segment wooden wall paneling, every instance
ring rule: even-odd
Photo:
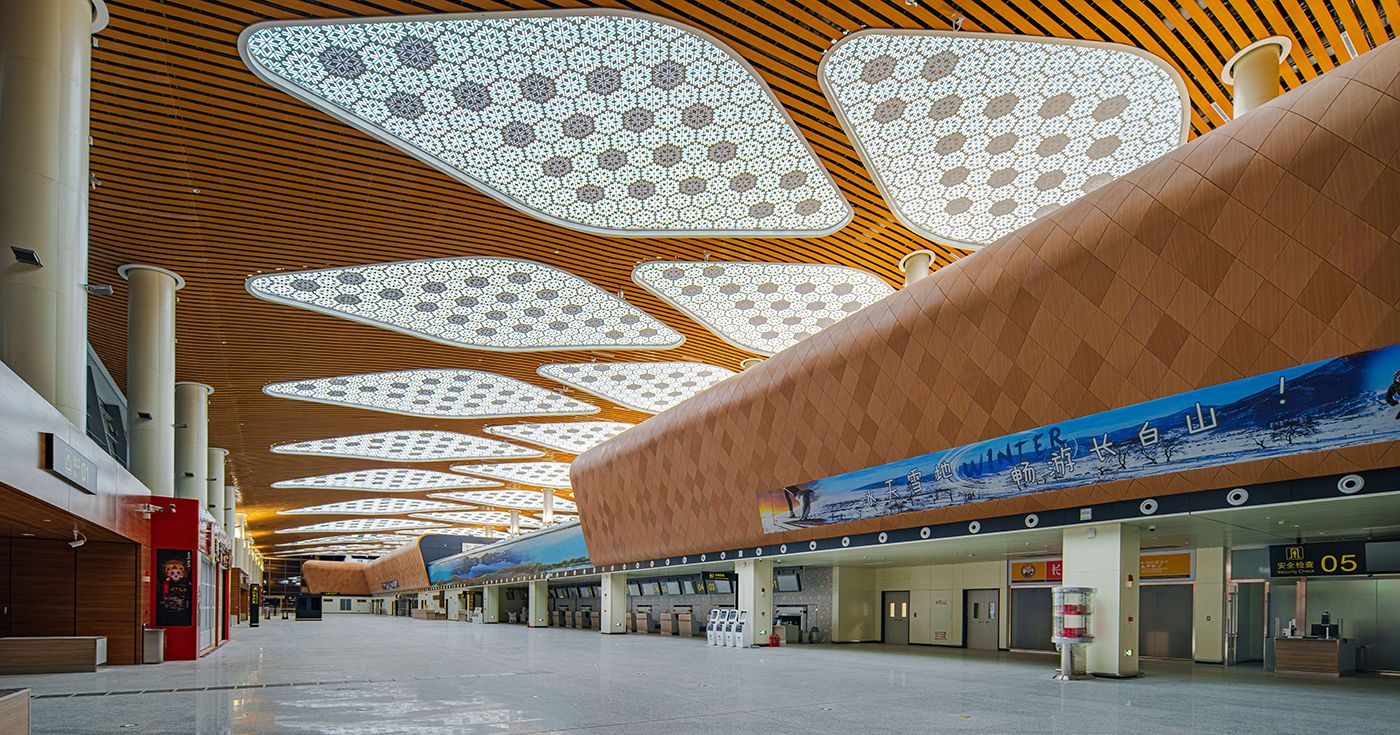
[[[10,611],[11,607],[10,588],[10,539],[0,537],[0,637],[10,636]]]
[[[139,642],[140,636],[138,564],[137,555],[141,547],[135,544],[90,542],[77,550],[76,587],[76,635],[106,636],[108,640],[108,663],[113,664],[139,664]]]
[[[11,540],[11,636],[75,636],[75,552],[65,541],[18,538]]]

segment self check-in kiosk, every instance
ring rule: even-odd
[[[736,618],[729,643],[730,647],[739,648],[744,647],[745,630],[748,619],[747,611],[736,611]]]
[[[722,637],[721,627],[723,610],[717,608],[711,610],[706,628],[707,645],[714,646],[720,645],[720,641]]]

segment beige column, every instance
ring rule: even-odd
[[[1222,81],[1232,87],[1233,115],[1237,118],[1281,95],[1280,66],[1291,50],[1291,41],[1283,37],[1273,36],[1254,43],[1241,50],[1226,62],[1220,74]]]
[[[743,359],[738,363],[741,371],[747,370],[760,364],[764,361],[762,358],[752,357]]]
[[[1140,543],[1138,527],[1119,523],[1065,528],[1063,536],[1063,586],[1094,588],[1095,592],[1091,632],[1095,640],[1086,646],[1087,673],[1115,677],[1129,677],[1138,675]]]
[[[1197,548],[1195,556],[1195,581],[1193,587],[1193,634],[1192,639],[1193,657],[1196,662],[1221,663],[1225,660],[1226,631],[1225,622],[1226,594],[1225,561],[1227,551],[1219,547]]]
[[[772,633],[773,617],[773,563],[771,559],[743,559],[735,563],[738,580],[737,606],[741,613],[747,612],[747,621],[739,647],[743,648],[758,643],[766,644],[768,636]]]
[[[936,258],[936,253],[926,249],[911,252],[900,261],[899,266],[905,275],[905,283],[906,287],[929,276]]]
[[[625,634],[627,630],[627,581],[625,573],[604,573],[601,580],[600,623],[599,629],[602,634]]]
[[[543,499],[542,522],[545,527],[553,525],[554,521],[554,508],[555,490],[551,488],[547,488],[543,490]]]
[[[520,519],[520,511],[516,509],[511,509],[509,512],[509,525],[508,532],[511,537],[517,536],[521,534]]]
[[[487,624],[499,623],[501,619],[500,606],[501,608],[501,591],[502,587],[498,585],[490,585],[483,588],[483,618],[482,622]]]
[[[86,429],[87,306],[89,151],[89,108],[91,35],[101,28],[91,0],[0,0],[0,248],[0,359],[76,426]]]
[[[214,390],[205,384],[192,382],[177,382],[175,388],[175,488],[177,497],[198,499],[201,509],[207,505],[208,479],[208,397]]]
[[[236,486],[225,485],[221,499],[223,504],[221,510],[216,516],[220,519],[226,533],[233,537],[235,533],[236,524],[236,512],[237,490]]]
[[[528,626],[534,628],[549,627],[548,592],[548,580],[535,580],[528,583]]]
[[[208,474],[206,496],[206,509],[213,518],[218,526],[222,527],[224,502],[223,497],[225,485],[225,462],[229,452],[225,449],[210,447],[207,453]]]
[[[153,266],[129,264],[120,267],[117,272],[128,281],[127,425],[131,471],[155,496],[174,497],[175,351],[175,292],[184,286],[184,280],[173,272]]]

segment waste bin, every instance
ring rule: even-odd
[[[162,628],[144,628],[143,633],[143,651],[142,664],[157,664],[164,663],[165,658],[164,645],[166,631]]]

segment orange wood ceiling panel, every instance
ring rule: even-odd
[[[289,539],[268,531],[328,518],[274,515],[278,509],[366,497],[356,492],[270,489],[275,480],[378,465],[356,460],[272,455],[267,447],[284,442],[401,428],[436,428],[477,433],[483,425],[508,421],[437,421],[269,398],[260,391],[267,382],[358,372],[426,367],[464,367],[491,370],[560,391],[533,371],[544,362],[579,360],[699,360],[734,368],[747,356],[631,283],[629,270],[640,261],[656,258],[822,262],[859,267],[898,284],[897,261],[910,250],[926,247],[940,253],[940,266],[959,258],[962,252],[917,236],[894,219],[819,89],[815,70],[827,48],[840,36],[867,27],[949,29],[1104,40],[1138,46],[1170,61],[1188,82],[1193,136],[1220,125],[1231,109],[1228,91],[1215,74],[1236,48],[1266,35],[1284,35],[1296,44],[1282,78],[1289,89],[1348,59],[1341,33],[1361,52],[1392,38],[1397,0],[1212,0],[1184,5],[1174,0],[1038,0],[866,0],[666,0],[584,3],[322,0],[127,0],[109,5],[113,17],[93,53],[91,241],[91,283],[114,283],[117,295],[90,300],[91,341],[118,382],[125,384],[125,288],[114,270],[126,262],[144,262],[170,268],[188,279],[178,308],[179,378],[212,384],[210,443],[232,451],[229,473],[261,547]],[[612,238],[575,232],[533,220],[261,83],[242,65],[235,41],[243,28],[259,20],[591,6],[647,11],[701,28],[733,46],[768,82],[856,210],[853,222],[824,238]],[[685,334],[688,342],[677,350],[506,354],[464,350],[251,298],[243,289],[244,278],[257,272],[455,255],[501,255],[539,260],[571,271],[615,293]],[[646,415],[580,395],[604,408],[595,418],[640,422]]]

